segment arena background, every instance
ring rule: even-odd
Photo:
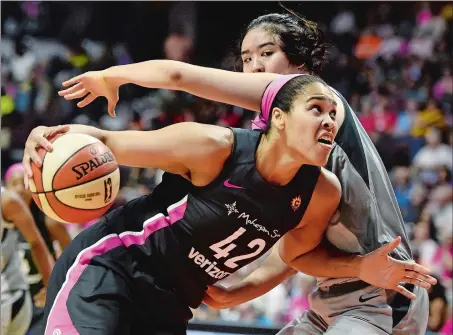
[[[1,44],[1,176],[10,164],[21,160],[23,145],[30,130],[37,125],[54,125],[64,123],[84,123],[111,129],[157,129],[172,123],[193,120],[200,122],[248,128],[253,113],[235,107],[209,102],[184,93],[161,90],[146,90],[130,85],[121,89],[116,119],[106,116],[106,103],[100,100],[81,110],[76,108],[75,103],[63,100],[56,93],[65,79],[86,71],[155,58],[177,59],[200,65],[241,70],[230,56],[237,46],[237,41],[248,22],[259,15],[284,10],[275,2],[1,2],[2,39]],[[321,76],[348,99],[379,151],[393,182],[398,201],[411,236],[413,249],[418,261],[432,269],[439,279],[439,285],[430,294],[432,307],[440,304],[447,315],[451,315],[452,289],[452,128],[452,30],[453,6],[448,2],[355,2],[339,3],[323,2],[284,2],[287,6],[315,21],[323,28],[332,44],[329,56],[331,61]],[[308,307],[307,294],[316,287],[312,278],[299,274],[263,297],[233,309],[217,311],[202,306],[194,312],[193,334],[212,332],[248,334],[271,334]],[[122,168],[122,187],[116,205],[152,190],[159,181],[161,171]],[[451,318],[441,318],[438,312],[431,312],[428,334],[452,334]],[[70,226],[71,234],[75,235],[83,226]]]

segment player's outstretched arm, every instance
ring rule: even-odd
[[[410,299],[415,299],[415,295],[403,287],[401,283],[410,283],[428,289],[437,282],[435,279],[429,275],[430,271],[426,268],[418,264],[411,262],[404,262],[392,258],[388,254],[399,245],[401,238],[399,237],[371,253],[364,256],[350,254],[342,251],[330,244],[327,240],[323,240],[316,248],[307,253],[301,255],[290,262],[290,265],[297,270],[316,277],[329,277],[333,278],[356,277],[374,286],[397,291],[404,295]]]
[[[54,261],[36,225],[32,215],[28,207],[18,195],[11,191],[5,190],[2,194],[1,205],[2,215],[16,227],[21,233],[29,244],[30,246],[33,259],[42,277],[43,282],[46,288],[54,265]]]
[[[176,61],[166,60],[152,60],[144,62],[112,67],[102,71],[86,72],[63,83],[64,89],[58,94],[68,100],[82,99],[76,106],[84,107],[100,96],[104,96],[108,102],[108,110],[110,115],[114,116],[115,106],[119,99],[118,89],[123,84],[134,84],[145,87],[178,90],[184,91],[203,98],[230,104],[256,111],[260,111],[261,98],[267,85],[279,75],[270,73],[240,73],[198,66]]]
[[[32,130],[26,142],[23,160],[23,165],[29,179],[32,175],[31,160],[40,167],[42,163],[37,151],[40,146],[49,152],[52,148],[52,144],[47,140],[56,134],[70,132],[87,134],[100,140],[111,149],[118,163],[122,165],[147,168],[158,168],[172,173],[179,174],[193,181],[193,176],[202,175],[213,177],[219,172],[224,162],[230,154],[233,141],[233,135],[230,129],[222,127],[191,122],[175,124],[155,131],[108,131],[85,125],[70,125],[51,127],[38,127]]]

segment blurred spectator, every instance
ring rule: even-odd
[[[355,47],[355,51],[354,53],[357,58],[363,60],[372,58],[377,55],[380,49],[381,45],[381,39],[374,30],[369,28],[364,30],[361,35]]]
[[[431,227],[430,220],[421,220],[414,226],[412,236],[411,245],[414,256],[416,258],[418,263],[429,268],[430,268],[433,263],[434,258],[438,249],[438,245],[431,237]]]
[[[440,109],[439,109],[435,100],[431,98],[428,102],[424,108],[422,107],[417,116],[415,120],[414,125],[412,129],[412,135],[415,137],[421,137],[425,135],[430,129],[434,127],[443,128],[446,126],[445,119],[444,115]]]
[[[430,310],[428,322],[428,334],[436,333],[440,331],[447,321],[450,316],[451,311],[446,298],[445,290],[439,280],[438,283],[432,287],[429,291]]]
[[[441,78],[434,84],[433,89],[433,94],[434,98],[438,101],[442,100],[444,98],[450,98],[451,100],[453,93],[453,78],[451,75],[451,70],[447,67],[443,69],[443,73]]]
[[[404,219],[407,221],[410,209],[411,202],[410,193],[411,186],[409,178],[410,176],[410,172],[408,168],[399,166],[394,168],[391,173],[390,176],[394,189],[396,197]]]
[[[310,308],[309,303],[309,294],[315,290],[316,284],[316,279],[313,277],[307,276],[303,274],[298,274],[294,279],[296,280],[296,284],[291,293],[290,301],[288,310],[285,315],[285,323],[289,322],[295,318],[301,315],[302,313]]]
[[[414,167],[423,170],[434,170],[438,169],[443,166],[445,166],[451,169],[453,166],[452,147],[446,144],[441,143],[441,134],[439,130],[435,128],[431,128],[425,135],[426,145],[421,148],[414,158]]]
[[[177,33],[172,33],[166,38],[164,45],[164,50],[166,58],[169,59],[178,61],[189,62],[191,61],[191,57],[193,50],[193,44],[192,39],[188,36]]]

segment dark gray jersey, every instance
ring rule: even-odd
[[[344,97],[334,89],[331,89],[342,99],[345,109],[345,120],[336,138],[336,145],[332,152],[326,167],[339,178],[342,188],[342,197],[340,205],[340,223],[329,228],[327,232],[328,239],[337,247],[346,251],[364,254],[374,250],[398,236],[403,237],[400,245],[391,256],[401,260],[411,260],[412,256],[404,222],[390,181],[384,165],[374,145]],[[319,278],[326,286],[325,278]]]

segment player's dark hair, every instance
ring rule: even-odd
[[[270,118],[271,113],[274,108],[278,108],[286,113],[290,113],[293,106],[294,102],[300,95],[300,94],[304,93],[307,86],[316,83],[320,83],[328,87],[327,83],[317,76],[311,75],[305,74],[307,75],[300,75],[291,79],[282,86],[276,95],[271,105],[269,115],[269,121],[267,122],[267,126],[264,130],[265,133],[268,134],[270,130],[271,126]]]
[[[327,55],[326,51],[329,46],[325,39],[324,33],[320,30],[315,22],[308,20],[302,16],[280,4],[289,13],[285,14],[274,13],[263,15],[250,22],[241,37],[239,44],[239,50],[240,50],[243,39],[248,32],[254,29],[261,28],[278,37],[280,41],[282,50],[286,55],[290,63],[297,66],[304,65],[307,71],[315,74],[319,74],[327,62]]]
[[[292,106],[294,101],[299,95],[305,91],[306,86],[315,83],[320,83],[328,87],[324,80],[316,76],[312,75],[302,75],[294,78],[290,80],[280,89],[275,98],[271,106],[271,110],[275,108],[279,108],[286,112],[290,112]]]

